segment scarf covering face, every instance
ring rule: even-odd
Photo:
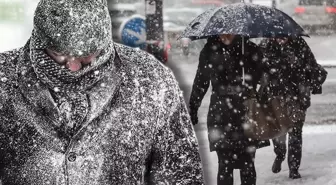
[[[36,8],[34,19],[34,27],[30,42],[30,56],[33,68],[40,81],[47,86],[55,97],[55,101],[63,118],[64,125],[73,132],[75,128],[82,124],[88,112],[88,103],[86,91],[94,85],[107,74],[113,70],[113,61],[115,53],[112,38],[112,29],[111,22],[106,1],[96,0],[41,0]],[[100,50],[99,56],[89,65],[78,71],[74,72],[57,63],[46,54],[45,50],[47,48],[64,55],[70,55],[76,57],[80,57],[87,56]]]

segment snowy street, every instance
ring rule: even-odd
[[[288,178],[288,168],[286,159],[283,163],[282,170],[279,174],[272,174],[271,169],[275,155],[274,155],[272,146],[261,149],[257,151],[256,160],[257,180],[257,184],[264,185],[323,185],[336,185],[336,147],[334,144],[336,137],[336,128],[335,124],[330,126],[305,126],[303,132],[304,132],[303,143],[303,155],[301,167],[301,171],[302,179],[294,180]],[[206,130],[199,130],[197,134],[201,148],[202,161],[206,176],[206,185],[216,185],[217,171],[217,158],[216,153],[210,153],[209,150]],[[235,184],[239,185],[240,183],[239,171],[235,171]]]
[[[274,158],[273,148],[269,147],[258,150],[256,159],[257,173],[257,184],[266,185],[336,185],[336,146],[333,141],[336,141],[336,125],[333,125],[336,118],[336,68],[334,69],[328,69],[329,75],[327,81],[324,86],[323,92],[324,94],[312,97],[312,105],[308,112],[307,123],[304,128],[303,158],[301,168],[302,179],[296,180],[290,180],[288,177],[288,169],[286,160],[283,164],[283,170],[278,174],[272,174],[271,168]],[[217,157],[215,153],[210,153],[209,150],[205,120],[210,97],[208,93],[204,100],[199,113],[201,123],[195,127],[199,141],[207,185],[216,185],[217,165]],[[197,68],[198,58],[198,54],[193,54],[189,57],[182,56],[180,53],[171,53],[169,66],[173,68],[176,75],[180,81],[184,90],[189,94],[193,79]],[[25,26],[5,23],[0,23],[0,52],[22,46],[29,37],[28,31]],[[314,36],[306,39],[320,63],[327,62],[332,63],[336,65],[336,35],[331,35],[327,36]],[[235,174],[235,184],[240,184],[238,170]]]

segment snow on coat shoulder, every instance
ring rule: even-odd
[[[3,105],[9,97],[10,92],[12,87],[16,85],[16,67],[15,61],[16,63],[16,58],[18,58],[20,49],[17,49],[9,51],[2,53],[0,53],[0,108],[2,107],[1,105]]]
[[[153,56],[144,51],[121,45],[116,45],[116,50],[121,58],[123,63],[128,63],[128,67],[130,67],[129,75],[136,74],[137,77],[132,77],[132,79],[137,79],[143,82],[141,86],[146,84],[153,87],[151,90],[159,89],[159,94],[158,96],[160,104],[159,116],[157,124],[158,131],[156,136],[158,141],[165,141],[163,142],[158,142],[155,147],[160,153],[165,151],[166,155],[163,159],[163,163],[167,162],[173,158],[174,158],[170,163],[174,167],[170,168],[175,170],[162,171],[162,173],[167,173],[174,174],[177,176],[184,174],[190,178],[185,179],[181,176],[179,181],[174,181],[183,184],[202,184],[203,180],[201,166],[199,156],[199,154],[194,154],[195,150],[190,150],[190,148],[198,148],[198,146],[196,138],[184,100],[182,92],[179,87],[178,83],[171,70],[160,62]],[[180,171],[179,166],[190,166],[189,162],[194,163],[191,171]],[[158,173],[155,178],[160,179],[160,176],[169,176],[171,175]],[[181,154],[178,156],[175,154]]]
[[[152,55],[142,50],[133,48],[119,44],[116,44],[116,49],[122,61],[122,63],[126,63],[128,75],[127,76],[145,82],[140,85],[140,83],[135,83],[141,86],[145,86],[149,85],[154,87],[155,86],[160,86],[160,92],[159,97],[163,99],[160,100],[167,102],[161,102],[168,105],[172,109],[177,108],[178,104],[176,103],[184,103],[184,99],[180,102],[183,94],[178,85],[178,83],[173,73],[169,68],[165,66]],[[153,87],[152,90],[156,90]]]

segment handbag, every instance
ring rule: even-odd
[[[246,121],[243,127],[244,128],[244,132],[246,136],[252,139],[259,140],[266,140],[276,138],[282,135],[284,135],[293,127],[294,123],[290,118],[288,114],[288,110],[282,98],[283,97],[274,97],[266,103],[262,103],[255,97],[246,100],[245,105],[247,109],[246,116]]]
[[[265,90],[267,86],[265,78],[262,82],[262,85],[259,91],[254,91],[250,97],[246,99],[244,103],[246,107],[246,116],[245,123],[243,126],[245,135],[250,138],[256,140],[266,140],[276,138],[287,133],[294,125],[296,121],[293,117],[299,119],[295,114],[290,112],[294,110],[288,108],[289,99],[284,96],[274,96],[268,97],[266,94],[266,101],[261,101],[262,98],[265,98]],[[298,106],[293,109],[297,110]]]

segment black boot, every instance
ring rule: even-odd
[[[300,173],[296,170],[292,170],[291,172],[290,170],[289,177],[289,178],[293,179],[297,179],[301,178],[301,177]]]
[[[281,165],[283,161],[284,160],[278,157],[276,157],[273,164],[272,168],[272,172],[275,173],[279,173],[281,170]]]
[[[281,170],[281,165],[284,160],[285,160],[286,150],[286,135],[282,135],[284,136],[281,136],[272,140],[273,142],[274,147],[274,151],[276,155],[276,157],[273,164],[272,168],[272,172],[275,173],[279,173]]]

